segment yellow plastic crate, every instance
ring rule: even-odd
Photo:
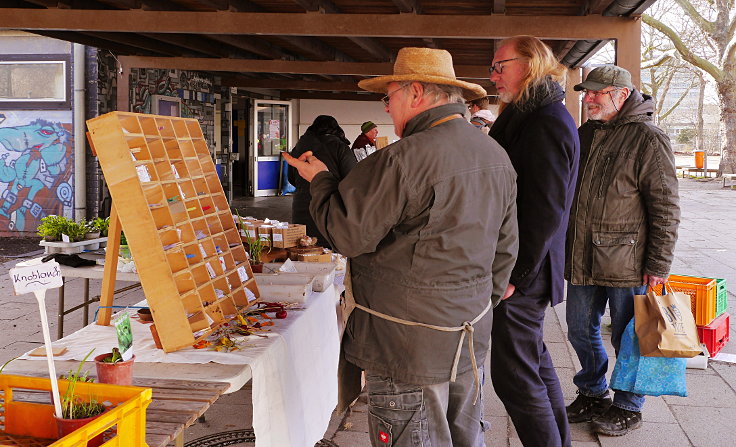
[[[670,275],[669,282],[674,290],[688,294],[691,299],[691,309],[697,326],[706,326],[712,322],[716,316],[716,279],[679,275]]]
[[[110,429],[115,429],[116,434],[102,445],[106,447],[148,447],[145,442],[146,426],[146,409],[152,399],[152,389],[146,388],[90,383],[77,383],[75,393],[83,399],[91,397],[102,403],[110,403],[109,410],[85,426],[58,440],[53,405],[50,401],[51,384],[50,379],[0,374],[0,412],[4,417],[0,424],[0,447],[34,447],[39,446],[62,447],[77,447],[86,446],[88,440]],[[60,395],[65,393],[68,382],[59,380]]]

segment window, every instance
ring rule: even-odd
[[[7,55],[0,57],[0,107],[7,109],[15,108],[20,109],[38,109],[71,108],[70,88],[71,64],[69,55]]]

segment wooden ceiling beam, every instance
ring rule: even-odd
[[[401,13],[411,13],[422,14],[422,9],[419,0],[392,0]]]
[[[299,81],[295,80],[285,81],[275,81],[271,79],[249,79],[234,77],[222,77],[222,84],[230,87],[259,88],[265,88],[283,90],[301,90],[324,91],[343,91],[358,92],[365,91],[358,87],[357,82],[332,82],[310,81]]]
[[[138,48],[118,42],[106,42],[106,45],[102,46],[100,40],[80,33],[71,32],[49,31],[34,31],[34,34],[40,35],[60,40],[77,43],[84,45],[107,49],[121,55],[126,54],[131,55],[142,54],[151,55],[151,51],[143,52]],[[154,57],[155,56],[166,53],[153,52]]]
[[[343,53],[331,46],[326,44],[317,38],[297,36],[278,36],[278,38],[287,42],[293,46],[298,47],[302,52],[307,54],[311,58],[332,61],[354,62],[353,58]]]
[[[3,8],[0,18],[0,29],[86,31],[102,31],[207,34],[249,34],[306,36],[435,38],[478,39],[496,39],[518,34],[519,30],[544,39],[606,39],[617,38],[637,25],[634,18],[593,16],[513,16],[491,15],[487,16],[390,14],[316,14],[260,13],[221,11],[217,12],[120,10],[79,10]]]
[[[249,36],[217,35],[207,35],[208,38],[246,51],[255,54],[271,59],[289,59],[293,57],[279,48],[258,40]]]
[[[148,57],[131,56],[125,58],[127,67],[163,68],[206,71],[241,72],[309,74],[375,76],[391,74],[393,70],[393,64],[389,63],[308,61],[260,60],[224,58]],[[457,77],[472,80],[488,80],[488,65],[455,65],[454,69]]]
[[[229,57],[233,56],[232,52],[222,45],[216,42],[211,41],[203,36],[180,35],[164,34],[157,34],[143,33],[141,35],[153,40],[163,42],[190,50],[199,53],[206,55],[215,55],[221,57]],[[253,53],[240,53],[239,57],[248,57]]]
[[[135,34],[129,33],[88,33],[84,32],[78,34],[83,34],[95,39],[99,39],[106,42],[119,43],[140,49],[145,50],[159,54],[170,56],[181,56],[186,54],[180,48]],[[101,46],[101,44],[97,44],[96,46]]]
[[[335,93],[331,92],[312,92],[296,90],[280,90],[280,98],[284,100],[293,99],[319,99],[342,100],[371,101],[379,101],[383,95],[370,93],[344,92],[339,92]]]
[[[261,12],[262,8],[254,3],[248,0],[229,0],[229,7],[230,11],[239,12]]]

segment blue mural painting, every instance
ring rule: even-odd
[[[10,231],[19,232],[35,232],[41,218],[51,214],[73,217],[73,188],[72,184],[73,158],[72,116],[70,111],[22,111],[12,112],[2,111],[0,115],[0,234]]]

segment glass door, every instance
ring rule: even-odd
[[[287,173],[282,167],[280,152],[291,149],[291,103],[286,101],[255,100],[253,109],[254,117],[253,121],[254,125],[253,143],[254,147],[251,166],[252,172],[252,187],[254,196],[271,196],[279,194],[282,177]]]

